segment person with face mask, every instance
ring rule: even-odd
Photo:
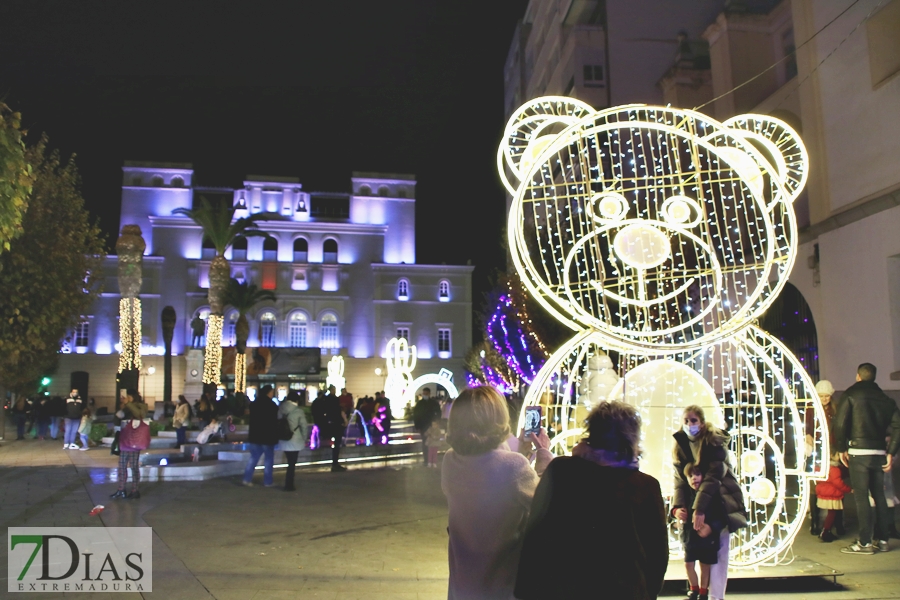
[[[729,464],[727,449],[730,435],[706,422],[704,411],[700,406],[689,406],[683,411],[682,428],[674,434],[675,490],[672,506],[672,515],[697,531],[704,528],[708,504],[717,494],[721,495],[727,515],[727,526],[721,530],[717,562],[710,566],[708,598],[722,600],[727,586],[728,558],[730,543],[730,534],[748,525],[742,490]],[[704,475],[695,495],[684,469],[691,463],[695,464]],[[687,522],[689,507],[693,512],[691,523]],[[691,497],[694,501],[688,507]]]

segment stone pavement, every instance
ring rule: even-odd
[[[108,463],[108,451],[101,449],[84,452],[62,450],[60,441],[5,441],[0,448],[0,521],[5,526],[151,526],[154,534],[154,591],[144,596],[171,599],[265,600],[274,599],[444,599],[447,593],[447,508],[440,487],[440,471],[412,465],[388,468],[354,469],[345,473],[299,472],[296,493],[284,493],[280,488],[242,487],[237,477],[198,482],[154,482],[141,485],[142,499],[110,501],[109,496],[116,488],[96,465]],[[872,556],[846,556],[838,552],[844,541],[824,545],[804,531],[795,543],[795,553],[846,572],[835,590],[824,580],[804,583],[800,590],[790,582],[733,582],[729,599],[778,598],[815,599],[900,598],[900,542],[894,541],[895,552]],[[6,581],[1,581],[0,597],[59,598],[65,594],[6,594]],[[96,503],[107,507],[97,518],[87,515]],[[0,566],[6,563],[7,544],[4,540]],[[92,598],[90,593],[69,594],[78,599]],[[283,483],[283,472],[276,471],[276,485]],[[677,594],[675,585],[665,591]]]

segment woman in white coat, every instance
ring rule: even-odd
[[[294,480],[296,462],[300,451],[306,447],[308,425],[304,409],[302,407],[306,405],[305,389],[299,392],[291,391],[280,405],[278,411],[278,418],[286,418],[293,433],[292,439],[279,441],[278,446],[284,453],[288,464],[285,481],[284,491],[295,491]]]

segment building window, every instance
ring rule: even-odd
[[[170,183],[171,187],[178,188],[184,187],[184,182],[183,178],[179,177],[175,176],[177,177],[173,177]]]
[[[274,313],[275,312],[267,311],[260,316],[260,345],[264,347],[275,347],[275,339],[276,317]]]
[[[444,302],[448,302],[450,299],[450,283],[446,280],[441,280],[439,283],[439,301]]]
[[[366,185],[361,185],[357,193],[361,196],[371,196],[371,190],[370,186]]]
[[[871,80],[873,87],[877,86],[890,78],[900,71],[900,37],[897,33],[900,29],[900,2],[894,1],[886,4],[866,21],[867,38]]]
[[[246,237],[240,236],[236,237],[232,245],[232,260],[241,261],[247,261],[247,251],[248,243]]]
[[[782,54],[785,60],[784,67],[785,82],[795,77],[798,72],[795,50],[794,32],[792,28],[788,28],[781,36]]]
[[[74,334],[75,346],[78,348],[86,348],[89,343],[89,322],[85,320],[77,325],[74,330]]]
[[[265,261],[272,262],[277,261],[278,245],[277,239],[269,236],[264,239],[263,246],[263,260]]]
[[[157,175],[152,177],[151,181],[151,185],[154,187],[161,187],[164,185],[164,181],[162,177]]]
[[[209,260],[213,259],[216,255],[216,249],[212,241],[208,237],[204,236],[202,242],[201,259],[205,260]]]
[[[132,180],[131,185],[134,186],[142,186],[143,182],[141,177],[133,177]]]
[[[396,339],[405,339],[408,343],[410,339],[409,327],[397,327],[396,332]]]
[[[451,329],[447,328],[440,328],[438,331],[438,353],[441,358],[449,358],[451,353]]]
[[[306,314],[299,312],[295,312],[291,314],[289,321],[289,346],[294,347],[307,347],[307,324],[308,320]]]
[[[408,280],[404,279],[399,279],[397,286],[397,299],[401,301],[407,301],[409,298],[409,284]]]
[[[262,278],[261,287],[265,290],[275,290],[277,287],[277,270],[278,264],[270,262],[262,264]]]
[[[233,311],[227,317],[223,339],[223,345],[236,345],[236,326],[239,316],[239,312]]]
[[[604,87],[605,83],[604,74],[604,69],[602,65],[583,65],[583,79],[585,87]]]
[[[298,238],[293,242],[293,262],[305,263],[308,262],[308,243],[306,239]]]
[[[334,314],[328,313],[323,315],[320,321],[320,334],[319,347],[325,349],[336,349],[340,347],[339,338],[339,332],[337,318]]]
[[[336,240],[332,239],[326,239],[323,244],[323,263],[338,263],[338,245]]]
[[[383,185],[378,188],[378,196],[385,197],[389,195],[389,189],[387,186]]]
[[[404,199],[408,197],[408,193],[406,188],[399,188],[396,194],[398,198],[404,198]]]

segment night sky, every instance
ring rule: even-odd
[[[305,191],[349,191],[351,171],[414,173],[417,178],[417,263],[476,264],[474,306],[477,310],[490,273],[505,263],[500,239],[505,216],[504,192],[495,171],[495,152],[503,127],[503,67],[517,19],[521,19],[528,1],[239,2],[183,1],[130,2],[5,0],[0,5],[0,97],[22,116],[33,140],[43,131],[64,154],[76,153],[87,204],[114,245],[119,217],[121,170],[124,160],[191,162],[195,168],[195,185],[240,186],[246,174],[298,176]]]

